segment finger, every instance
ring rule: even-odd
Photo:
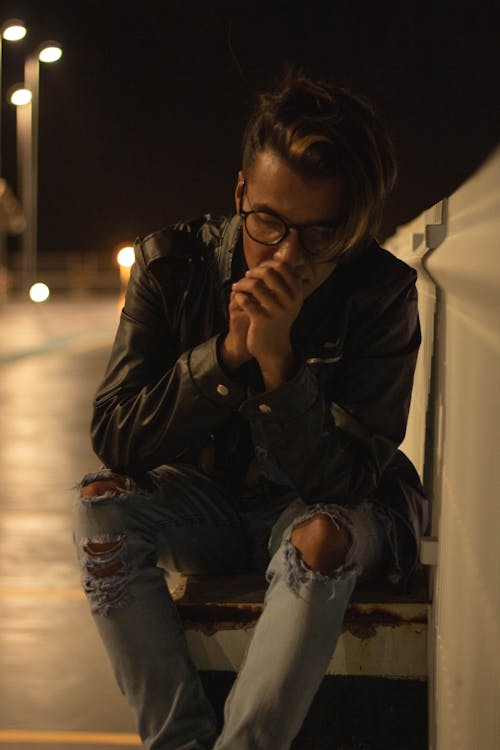
[[[291,286],[288,279],[277,269],[273,266],[269,265],[260,265],[246,272],[245,277],[253,279],[260,279],[266,286],[277,298],[282,305],[285,306],[293,301],[298,291],[295,285]]]
[[[243,293],[251,296],[265,309],[270,313],[282,312],[287,306],[278,298],[277,294],[266,285],[262,279],[245,277],[233,285],[233,289],[239,293]]]
[[[251,269],[252,272],[261,269],[273,270],[281,278],[283,283],[291,290],[292,296],[301,295],[302,291],[302,281],[300,272],[292,267],[290,264],[278,257],[273,258],[260,264],[253,269]]]
[[[302,290],[302,281],[305,273],[307,276],[307,272],[304,267],[306,266],[294,267],[280,256],[279,253],[275,253],[271,262],[273,268],[283,275],[283,276],[292,287]]]
[[[229,311],[230,315],[239,314],[244,313],[244,309],[242,307],[238,302],[236,298],[236,292],[232,291],[231,293],[229,307]]]
[[[244,311],[249,317],[260,316],[269,317],[268,311],[251,295],[243,292],[236,292],[235,297],[237,304],[241,305]]]

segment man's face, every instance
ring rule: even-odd
[[[289,167],[286,162],[272,151],[265,148],[257,154],[249,174],[240,173],[235,195],[237,211],[262,210],[277,214],[289,224],[304,225],[323,225],[339,219],[344,209],[345,191],[345,182],[342,176],[310,180],[300,176]],[[335,266],[335,261],[314,263],[301,246],[297,230],[293,228],[278,245],[267,246],[256,242],[243,228],[243,246],[247,264],[250,269],[274,257],[281,258],[290,264],[303,285],[304,295],[308,296],[329,277]]]

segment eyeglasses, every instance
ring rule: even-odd
[[[279,245],[288,235],[293,228],[297,230],[300,244],[303,249],[311,258],[315,262],[329,262],[334,259],[336,253],[332,251],[338,235],[340,221],[333,221],[320,224],[312,224],[300,225],[288,223],[280,216],[272,211],[264,210],[251,210],[247,211],[240,209],[239,214],[243,220],[246,231],[252,239],[260,244],[271,246]],[[242,201],[246,188],[246,183],[244,183],[242,197]]]

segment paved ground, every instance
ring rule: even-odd
[[[0,309],[0,558],[0,750],[33,748],[44,750],[124,748],[139,744],[130,710],[115,685],[79,586],[79,574],[71,539],[72,486],[87,471],[99,466],[89,444],[88,431],[92,396],[102,374],[117,323],[118,301],[114,299],[81,299],[64,301],[50,300],[42,305],[10,302]]]

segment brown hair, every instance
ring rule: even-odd
[[[244,174],[249,175],[256,155],[261,149],[269,148],[281,157],[299,174],[310,179],[344,175],[347,185],[347,209],[333,252],[344,252],[375,235],[380,224],[385,197],[395,183],[397,169],[392,143],[382,124],[368,101],[344,88],[330,85],[323,81],[312,80],[299,71],[289,71],[276,90],[261,95],[244,131],[242,160]]]

